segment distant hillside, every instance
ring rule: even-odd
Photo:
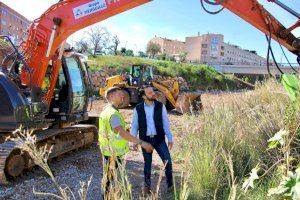
[[[89,59],[89,64],[92,70],[97,70],[106,67],[117,68],[117,73],[123,73],[129,70],[129,66],[132,64],[148,64],[156,67],[154,73],[159,75],[171,77],[183,77],[188,83],[191,87],[191,89],[212,90],[231,90],[242,89],[244,86],[236,82],[232,77],[228,76],[223,76],[217,73],[213,68],[206,65],[198,65],[194,64],[178,63],[170,61],[155,60],[136,57],[110,56],[99,56],[95,58],[91,57]]]

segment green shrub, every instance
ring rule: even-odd
[[[90,58],[89,64],[92,70],[98,70],[104,67],[112,67],[117,68],[118,72],[122,71],[124,72],[129,70],[129,66],[133,64],[148,64],[156,67],[155,74],[156,74],[168,77],[182,77],[193,87],[190,89],[195,89],[199,88],[204,89],[222,90],[235,89],[239,89],[244,88],[234,82],[234,79],[229,76],[225,77],[217,73],[213,68],[206,65],[201,65],[181,63],[170,61],[148,59],[137,57],[110,56],[99,56],[95,58],[91,57]]]

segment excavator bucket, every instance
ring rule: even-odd
[[[177,111],[178,112],[182,114],[187,113],[193,113],[191,112],[202,110],[201,95],[202,94],[192,93],[184,93],[179,95],[177,100],[176,103],[175,108]]]

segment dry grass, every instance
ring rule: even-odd
[[[127,177],[126,171],[125,169],[126,163],[122,162],[118,164],[117,169],[115,164],[111,163],[109,173],[112,174],[111,178],[111,182],[108,193],[105,197],[105,200],[129,200],[133,199],[132,192],[132,187]],[[182,172],[179,188],[174,187],[174,194],[170,200],[187,200],[190,192],[188,181],[190,176],[190,172],[188,169],[184,172]],[[160,192],[160,187],[165,168],[166,164],[161,166],[158,180],[155,191],[151,191],[151,195],[147,195],[143,193],[140,194],[139,199],[150,200],[157,200],[161,199]],[[106,187],[105,180],[102,186],[102,190]],[[104,169],[104,174],[108,173],[108,171]],[[117,159],[112,159],[115,160]]]
[[[255,91],[222,95],[223,94],[216,95],[210,98],[205,103],[205,110],[198,116],[185,116],[180,125],[184,134],[186,151],[191,152],[192,165],[191,186],[191,194],[190,199],[260,199],[267,195],[267,188],[275,184],[276,180],[272,179],[272,175],[267,176],[262,180],[259,191],[252,191],[246,195],[242,193],[241,187],[244,177],[260,162],[264,172],[281,158],[275,151],[266,151],[268,145],[267,140],[271,137],[285,125],[284,119],[286,108],[290,103],[288,98],[280,84],[273,80],[271,80],[261,85],[257,85]]]
[[[12,136],[6,139],[15,142],[17,147],[23,152],[27,152],[35,164],[42,168],[49,176],[54,184],[58,190],[59,194],[41,192],[37,191],[33,188],[33,192],[37,195],[42,196],[46,196],[58,199],[65,200],[78,199],[82,200],[86,200],[87,198],[88,189],[91,183],[92,177],[86,182],[80,180],[80,189],[76,192],[78,192],[78,198],[76,198],[75,193],[67,185],[59,183],[51,170],[48,164],[48,159],[51,152],[52,147],[47,146],[37,147],[37,141],[36,136],[32,134],[32,131],[24,130],[21,128],[13,132]]]
[[[58,190],[58,194],[37,191],[33,188],[34,194],[41,196],[46,196],[51,197],[56,199],[67,200],[76,199],[85,200],[87,199],[88,189],[91,183],[92,177],[86,182],[80,181],[80,188],[77,192],[78,195],[75,195],[74,191],[65,184],[60,184],[57,180],[50,168],[48,164],[48,159],[51,152],[52,147],[46,146],[40,147],[36,146],[37,142],[36,136],[32,134],[32,131],[24,130],[21,128],[15,131],[14,131],[11,137],[7,138],[7,140],[15,142],[18,148],[23,152],[27,152],[31,158],[34,163],[40,167],[47,173]],[[110,200],[129,200],[133,199],[132,192],[132,186],[129,181],[126,172],[126,162],[119,163],[116,169],[116,162],[111,162],[109,169],[108,166],[103,168],[103,174],[104,179],[108,176],[105,175],[109,172],[111,176],[110,181],[111,182],[108,193],[105,197],[105,199]],[[189,193],[189,187],[187,183],[189,178],[189,169],[184,173],[182,173],[182,177],[180,187],[177,192],[175,186],[174,190],[175,195],[174,199],[179,200],[187,200]],[[142,199],[152,200],[156,200],[160,199],[160,185],[164,172],[165,166],[161,166],[159,180],[155,192],[148,196],[142,195]],[[105,184],[107,180],[104,180],[104,183],[102,186],[102,191],[106,186]],[[118,159],[112,159],[114,161]]]

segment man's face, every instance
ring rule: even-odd
[[[117,90],[119,91],[115,92],[114,97],[115,95],[115,101],[117,105],[118,108],[121,108],[123,105],[125,96],[123,92],[121,90]]]
[[[154,92],[152,87],[147,87],[149,88],[145,88],[145,95],[142,97],[146,100],[147,99],[149,101],[154,101],[156,99],[156,95],[155,92]]]

